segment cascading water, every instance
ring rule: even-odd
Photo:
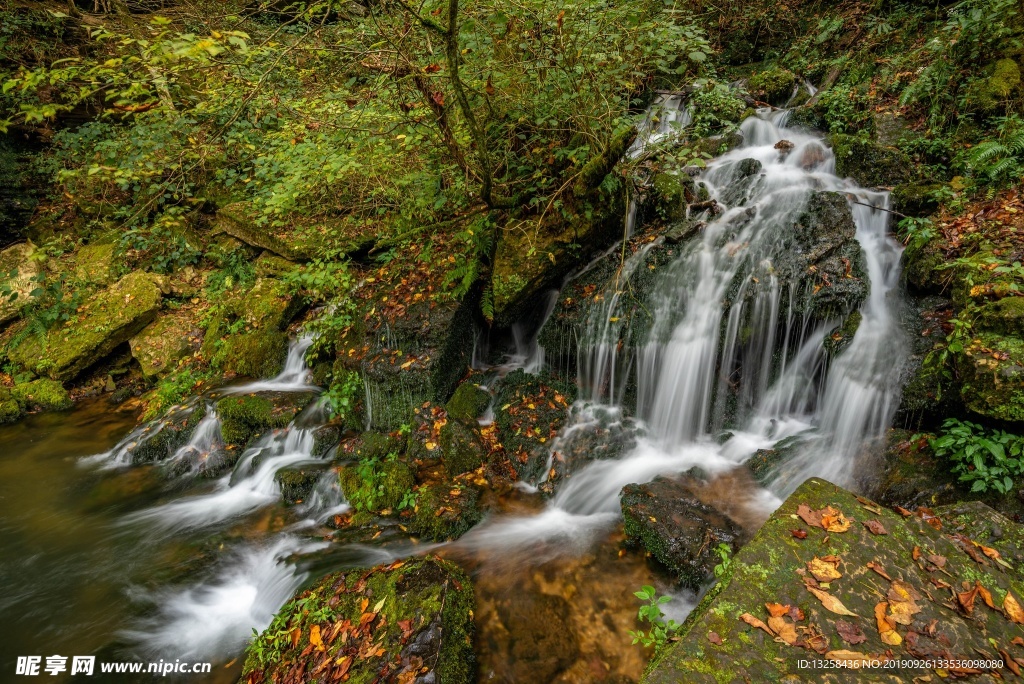
[[[259,392],[300,392],[318,390],[316,386],[309,384],[311,373],[305,362],[305,354],[314,341],[313,335],[303,335],[290,345],[283,370],[274,378],[267,380],[260,380],[225,389],[225,393],[232,394],[245,394]]]

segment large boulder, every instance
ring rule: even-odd
[[[566,421],[569,407],[575,397],[575,385],[546,374],[536,376],[517,370],[504,377],[497,387],[495,416],[498,438],[504,448],[508,462],[502,470],[514,480],[537,482],[544,474],[552,441]]]
[[[34,250],[30,243],[19,243],[11,246],[0,252],[0,326],[17,317],[21,308],[30,302],[32,291],[39,287],[38,279],[41,272],[39,263],[32,257]]]
[[[82,246],[75,256],[75,278],[81,282],[93,285],[108,285],[114,277],[114,259],[115,245],[111,243],[97,243]]]
[[[986,418],[1002,421],[1023,422],[1024,416],[1024,341],[1015,336],[981,332],[956,355],[955,361],[960,387],[960,398],[967,409]]]
[[[212,235],[226,234],[250,246],[266,250],[286,259],[294,261],[308,259],[308,254],[296,248],[290,241],[283,239],[271,231],[270,227],[257,225],[254,217],[246,204],[240,202],[225,206],[218,211],[213,224]]]
[[[10,358],[31,371],[61,381],[71,380],[137,334],[154,319],[161,305],[161,292],[150,275],[140,272],[132,272],[110,287],[89,298],[80,308],[77,316],[64,325],[50,330],[43,341],[33,337],[27,338],[10,353]]]
[[[13,398],[26,410],[51,411],[61,411],[70,409],[74,405],[70,395],[60,382],[46,378],[41,378],[25,383],[15,385],[10,391]]]
[[[865,187],[884,187],[900,185],[916,179],[917,174],[909,155],[896,148],[852,135],[840,134],[833,134],[827,139],[835,154],[836,174],[842,177],[848,177]]]
[[[698,499],[693,490],[694,480],[685,477],[678,479],[658,478],[648,483],[627,485],[622,489],[621,502],[627,543],[643,547],[656,559],[676,574],[681,584],[695,591],[712,578],[715,565],[720,562],[718,546],[725,543],[732,552],[737,547],[742,535],[741,529],[727,516]]]
[[[341,681],[470,684],[474,679],[473,623],[474,593],[469,577],[453,563],[432,557],[394,562],[367,570],[356,570],[327,575],[310,588],[300,592],[278,612],[270,626],[249,645],[240,683],[251,684],[290,681],[324,684]]]
[[[145,377],[152,379],[164,376],[175,369],[177,362],[191,353],[198,347],[199,333],[187,315],[176,313],[160,316],[138,334],[129,340],[132,355],[138,362]]]
[[[663,648],[642,678],[646,684],[779,681],[796,682],[888,681],[909,683],[915,678],[952,674],[949,668],[847,670],[869,659],[1007,660],[1017,647],[1010,642],[1022,633],[1015,619],[1024,619],[1018,603],[1024,599],[1024,577],[1020,572],[1022,534],[1015,524],[979,506],[924,511],[906,518],[816,477],[805,482],[779,507],[750,542],[737,553],[719,581],[687,618],[675,642]],[[995,669],[984,665],[969,681],[995,681]],[[805,667],[800,661],[828,661],[829,667]]]

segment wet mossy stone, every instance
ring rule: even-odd
[[[770,448],[758,450],[744,463],[755,480],[763,486],[768,487],[782,466],[795,455],[802,441],[799,436],[791,436],[778,442]]]
[[[1004,58],[996,61],[988,67],[989,76],[971,83],[968,87],[965,102],[970,111],[985,113],[992,113],[997,111],[1013,92],[1019,89],[1021,82],[1021,73],[1019,65],[1012,59]]]
[[[975,328],[977,329],[1005,335],[1012,335],[1024,340],[1024,297],[1008,297],[995,301],[989,302],[981,307],[975,319]]]
[[[178,361],[193,351],[192,340],[189,334],[190,320],[180,315],[169,314],[160,316],[129,340],[132,355],[139,364],[145,377],[151,379],[158,378],[168,374],[176,368]]]
[[[773,513],[751,541],[733,557],[726,572],[687,618],[673,643],[658,652],[643,676],[643,684],[718,684],[722,682],[825,682],[870,681],[857,674],[801,668],[800,661],[815,656],[810,650],[793,646],[740,619],[746,613],[767,623],[766,602],[794,606],[806,616],[794,625],[821,633],[823,651],[852,650],[864,654],[882,654],[891,650],[895,658],[941,653],[950,658],[973,658],[976,653],[994,653],[992,642],[1004,647],[1021,632],[1004,614],[977,601],[970,616],[948,608],[948,593],[937,594],[933,580],[939,577],[960,589],[960,582],[979,583],[991,593],[994,604],[1001,607],[1009,589],[1019,602],[1024,592],[1019,563],[1011,563],[1013,570],[984,558],[979,563],[967,552],[980,556],[969,540],[958,544],[949,534],[952,528],[972,529],[969,523],[944,521],[939,531],[919,516],[906,518],[882,507],[871,511],[855,494],[815,477],[805,482]],[[839,557],[841,577],[820,588],[855,615],[842,618],[860,626],[866,641],[852,647],[840,637],[836,624],[838,617],[807,589],[807,562],[830,555]],[[894,646],[883,642],[873,617],[876,606],[908,585],[918,597],[911,625],[895,624],[902,643]],[[802,504],[815,511],[831,505],[852,521],[846,532],[832,532],[804,524],[796,512]],[[873,534],[864,523],[876,519],[888,534]],[[893,680],[910,682],[912,672],[895,670]],[[944,557],[942,571],[926,560],[931,555]],[[867,564],[876,563],[893,581],[871,572]],[[793,534],[794,528],[807,532],[805,539]],[[712,631],[721,638],[708,639]]]
[[[718,545],[724,543],[734,549],[742,532],[731,519],[697,499],[693,494],[690,484],[683,479],[676,480],[660,477],[649,483],[625,485],[621,494],[621,504],[624,520],[624,529],[628,544],[644,547],[651,555],[677,575],[679,583],[696,591],[713,576],[714,567],[721,560],[717,552]]]
[[[23,407],[27,410],[54,411],[61,411],[68,410],[74,405],[70,395],[60,382],[46,378],[40,378],[27,383],[17,385],[11,389],[11,396]]]
[[[396,511],[413,489],[415,482],[414,474],[407,464],[396,459],[384,459],[386,460],[346,465],[340,469],[339,480],[342,491],[346,499],[356,511],[383,514]]]
[[[245,446],[268,429],[285,427],[292,417],[287,414],[275,411],[275,404],[263,396],[239,396],[223,398],[216,403],[216,410],[221,422],[221,432],[225,443],[240,446]]]
[[[687,212],[686,193],[686,186],[694,186],[693,179],[688,176],[677,176],[673,174],[663,172],[655,175],[652,181],[650,191],[653,209],[659,217],[666,221],[674,222],[684,219]]]
[[[835,357],[845,350],[851,343],[860,325],[862,318],[860,310],[851,312],[844,320],[843,323],[833,329],[828,333],[823,341],[823,346],[825,350],[831,357]]]
[[[476,425],[478,420],[485,412],[491,400],[489,392],[472,381],[461,383],[446,405],[448,417],[462,422],[468,425]]]
[[[222,369],[242,376],[254,378],[268,378],[277,375],[283,367],[287,357],[288,339],[284,333],[273,329],[265,329],[231,335],[222,341],[213,358],[213,363]]]
[[[0,326],[16,318],[22,307],[31,302],[31,294],[38,286],[37,279],[42,271],[37,260],[33,258],[34,248],[30,243],[19,243],[0,251],[0,286],[10,289],[10,294],[0,297]],[[16,292],[17,296],[11,298]]]
[[[941,184],[923,181],[903,183],[894,187],[890,194],[891,210],[909,217],[924,217],[930,215],[938,209],[939,204],[934,195],[935,191],[942,187]]]
[[[312,456],[317,457],[323,456],[333,449],[338,446],[341,435],[341,429],[338,425],[332,424],[327,424],[314,429],[313,434],[313,446],[311,452]]]
[[[944,418],[961,412],[958,389],[953,385],[952,377],[940,364],[924,362],[935,348],[945,344],[946,333],[943,324],[948,318],[952,305],[949,299],[936,296],[908,298],[906,305],[898,309],[900,325],[910,346],[909,354],[900,370],[900,377],[902,388],[900,404],[894,420],[895,425],[911,428],[922,428],[940,423]]]
[[[293,505],[300,503],[306,500],[325,471],[325,465],[313,464],[315,465],[295,466],[280,469],[274,474],[274,478],[281,490],[282,499],[286,504]]]
[[[403,445],[400,440],[388,434],[372,431],[366,431],[354,439],[346,442],[340,456],[360,461],[364,461],[383,458],[401,453]]]
[[[479,503],[479,493],[475,488],[459,485],[445,481],[422,486],[416,492],[416,507],[410,527],[420,537],[438,542],[450,541],[459,538],[483,518]]]
[[[114,278],[114,257],[115,245],[111,243],[95,243],[81,247],[75,257],[75,277],[82,282],[94,285],[106,285]]]
[[[0,387],[0,424],[15,422],[23,415],[22,405],[11,395],[10,389],[4,387]]]
[[[277,614],[270,626],[247,647],[240,684],[289,680],[293,677],[309,684],[329,684],[347,677],[347,682],[434,682],[438,684],[470,684],[475,681],[474,630],[474,591],[469,576],[453,563],[430,556],[404,560],[386,565],[332,574],[320,579],[312,587],[296,594]],[[323,650],[309,639],[318,632]]]
[[[173,413],[164,419],[150,423],[142,428],[134,443],[127,445],[133,465],[163,461],[187,442],[200,422],[206,415],[206,404],[200,404],[191,409]]]
[[[255,270],[258,277],[272,277],[277,278],[288,274],[295,270],[299,266],[295,262],[284,258],[268,251],[264,251],[255,261]]]
[[[960,384],[960,395],[965,407],[979,416],[1000,421],[1024,422],[1024,342],[1020,337],[981,332],[955,356],[955,364]]]
[[[485,449],[477,433],[471,428],[458,421],[449,421],[441,428],[439,440],[441,451],[441,457],[446,473],[451,477],[475,470],[483,464],[486,453]]]
[[[894,186],[916,180],[916,172],[912,162],[908,155],[897,148],[885,146],[879,143],[856,136],[843,134],[832,134],[827,138],[835,156],[836,172],[838,176],[851,178],[864,187],[873,187]]]
[[[551,439],[560,430],[568,415],[568,408],[575,399],[577,390],[576,385],[546,373],[531,375],[519,369],[506,375],[496,386],[495,421],[500,442],[504,445],[516,474],[515,479],[530,482],[537,481],[544,473]]]
[[[752,93],[764,101],[777,106],[785,104],[793,94],[797,79],[791,71],[776,66],[759,72],[750,77],[748,85]]]
[[[155,318],[161,303],[161,292],[149,274],[134,271],[120,280],[109,288],[90,297],[80,308],[76,318],[64,325],[50,330],[44,346],[34,337],[27,338],[9,354],[12,360],[39,375],[45,375],[61,382],[73,379],[138,333]]]

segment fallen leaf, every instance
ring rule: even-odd
[[[880,521],[872,519],[864,522],[864,524],[872,534],[879,535],[886,535],[889,533],[887,531]]]
[[[768,612],[771,617],[779,617],[788,614],[790,607],[789,605],[784,605],[776,603],[766,603],[765,605]]]
[[[806,563],[808,571],[820,582],[826,583],[840,578],[844,575],[838,569],[838,560],[835,562],[830,562],[815,556],[812,560]]]
[[[321,637],[321,633],[319,625],[313,625],[310,629],[310,643],[319,651],[324,651],[325,647]]]
[[[944,556],[935,554],[929,554],[927,557],[928,561],[940,569],[944,567],[948,559]]]
[[[915,545],[912,550],[912,559],[917,562],[921,556],[921,552],[920,547]]]
[[[865,642],[866,637],[860,627],[853,623],[842,620],[837,620],[835,624],[840,637],[849,644],[854,645]]]
[[[1024,611],[1013,595],[1008,591],[1003,603],[1003,609],[1009,619],[1018,624],[1024,624]]]
[[[851,522],[845,517],[843,513],[829,506],[821,511],[821,524],[824,529],[829,532],[841,533],[846,531],[851,527]]]
[[[789,645],[793,645],[797,640],[797,636],[794,624],[781,617],[769,617],[768,622],[769,628],[777,634],[780,639]]]
[[[795,621],[799,622],[805,620],[805,615],[803,611],[798,607],[794,606],[790,606],[788,613],[789,617]]]
[[[851,616],[858,616],[846,608],[839,599],[824,591],[813,587],[808,586],[804,587],[817,598],[827,610],[840,615]]]
[[[824,656],[830,660],[846,664],[853,669],[870,666],[872,659],[860,653],[848,650],[841,650],[828,651]]]
[[[791,532],[792,536],[798,539],[805,539],[808,535],[807,531],[802,529],[792,529]]]
[[[973,588],[968,591],[960,592],[957,593],[957,600],[966,615],[970,616],[973,611],[973,605],[979,590],[980,585],[976,584]]]
[[[904,508],[899,506],[895,506],[895,510],[904,517],[910,517],[912,514],[912,512]]]
[[[722,645],[723,641],[721,637],[718,633],[712,631],[707,634],[708,641],[716,645]]]
[[[877,574],[889,581],[892,581],[890,577],[881,565],[876,562],[872,561],[867,563],[866,567],[872,570]]]
[[[797,514],[806,524],[811,526],[822,527],[821,521],[822,519],[821,513],[817,511],[813,511],[805,504],[799,504],[797,510]]]
[[[857,500],[862,506],[864,508],[876,514],[881,514],[881,508],[876,504],[862,497],[857,496]]]
[[[1003,659],[1005,667],[1011,670],[1016,676],[1020,677],[1022,673],[1020,667],[1009,654],[1008,652],[1002,649],[998,649],[999,652]]]
[[[748,613],[744,613],[738,617],[750,626],[761,629],[774,638],[775,635],[764,622]]]
[[[1014,637],[1011,641],[1011,644],[1016,645],[1023,647],[1024,647],[1024,638],[1017,636],[1018,637]]]
[[[874,613],[876,620],[876,625],[882,641],[888,645],[896,646],[902,644],[902,638],[895,629],[895,625],[886,614],[887,609],[889,606],[887,602],[879,602],[874,609]]]
[[[905,625],[910,625],[913,620],[913,616],[922,610],[916,603],[921,597],[911,585],[901,580],[893,580],[887,594],[889,602],[890,616],[895,622]]]

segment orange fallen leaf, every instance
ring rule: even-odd
[[[879,535],[886,535],[889,533],[887,531],[880,521],[872,519],[864,522],[864,524],[872,534]]]
[[[1007,591],[1003,604],[1003,609],[1009,619],[1018,624],[1024,624],[1024,612],[1019,603],[1011,593]]]
[[[310,643],[319,651],[324,651],[325,647],[321,637],[321,633],[319,625],[313,625],[310,629]]]
[[[852,668],[869,667],[873,659],[860,653],[843,649],[826,652],[825,657],[834,661],[846,664]]]
[[[838,569],[838,560],[835,562],[830,562],[815,556],[812,560],[806,563],[807,569],[818,582],[828,583],[842,577],[842,573]]]
[[[765,605],[768,612],[771,617],[779,617],[788,614],[790,607],[789,605],[784,605],[776,603],[766,603]]]
[[[840,600],[823,590],[808,586],[804,587],[816,597],[817,597],[824,607],[828,610],[836,614],[848,616],[858,616],[846,608]]]
[[[872,561],[867,563],[866,567],[874,571],[874,572],[887,580],[892,581],[890,577],[881,565],[876,562]]]
[[[879,602],[874,609],[874,613],[876,620],[876,625],[882,641],[888,645],[896,646],[902,644],[902,638],[895,629],[895,624],[886,614],[889,604],[886,602]]]
[[[750,626],[761,629],[774,638],[775,635],[764,622],[748,613],[744,613],[738,617]]]

